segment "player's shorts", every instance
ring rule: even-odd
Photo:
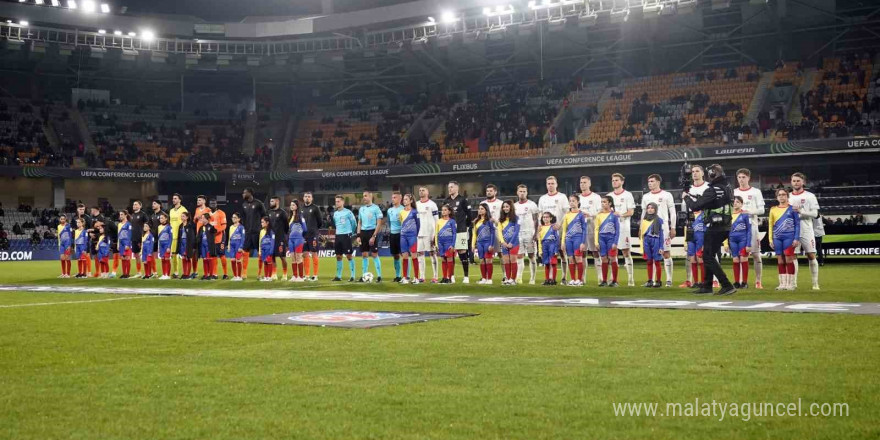
[[[158,255],[160,259],[167,259],[171,257],[172,251],[171,252],[172,246],[160,245],[158,251]]]
[[[392,255],[401,255],[401,235],[398,233],[391,233],[389,236],[389,250]]]
[[[792,256],[796,255],[795,250],[793,244],[795,237],[782,237],[780,238],[774,238],[773,241],[776,255],[779,256],[779,255]]]
[[[288,240],[288,247],[287,254],[299,254],[303,253],[303,250],[305,246],[305,240],[299,239],[294,239],[292,240]]]
[[[664,252],[671,251],[672,247],[672,240],[669,235],[669,231],[665,231],[667,232],[664,232],[664,239],[660,244],[660,253]]]
[[[642,241],[642,250],[644,259],[651,261],[658,261],[662,259],[662,252],[663,240],[660,239],[660,237],[655,237],[645,236]]]
[[[587,225],[587,229],[586,234],[587,232],[586,250],[589,252],[598,252],[598,246],[596,243],[596,239],[595,235],[596,233],[594,225],[591,220]]]
[[[509,255],[513,255],[515,256],[520,254],[520,245],[516,245],[509,249],[505,246],[501,246],[501,254],[509,256]]]
[[[796,248],[797,253],[803,252],[804,254],[811,253],[816,253],[816,244],[815,237],[812,233],[808,236],[802,235],[799,239],[799,245],[797,249]]]
[[[64,242],[59,245],[59,250],[60,254],[69,256],[71,255],[73,251],[71,242]]]
[[[205,259],[210,258],[216,257],[217,255],[215,247],[213,243],[211,243],[206,246],[200,246],[199,251],[199,258]]]
[[[519,255],[532,254],[536,254],[537,245],[534,239],[534,231],[522,231],[521,229],[519,239]]]
[[[84,246],[76,246],[74,250],[74,257],[77,259],[84,259],[88,257],[89,255],[88,248]]]
[[[152,264],[153,260],[153,258],[152,254],[147,253],[142,255],[142,261],[143,263]]]
[[[317,233],[314,231],[308,231],[304,234],[304,243],[303,252],[318,252],[318,246],[316,242],[317,237]]]
[[[489,251],[489,247],[493,247],[494,243],[480,243],[478,242],[476,246],[477,252],[477,257],[483,259],[490,259],[494,257],[493,253]]]
[[[274,247],[273,248],[275,257],[279,257],[284,258],[287,254],[288,248],[288,244],[286,239],[276,239],[274,243]]]
[[[361,230],[359,237],[360,239],[360,244],[359,248],[362,253],[370,252],[371,253],[378,253],[379,243],[379,238],[378,233],[372,245],[370,245],[370,240],[373,236],[375,229],[372,230]]]
[[[469,242],[470,234],[466,232],[457,232],[455,237],[454,246],[455,251],[467,251],[469,247]]]
[[[335,237],[334,249],[337,256],[344,255],[351,255],[353,251],[351,236],[347,234],[337,234]]]
[[[248,253],[256,249],[259,249],[260,245],[260,241],[259,232],[246,232],[244,241],[242,249]]]
[[[261,260],[266,264],[272,264],[274,261],[274,254],[271,254],[267,252],[265,255],[261,256]]]
[[[552,264],[558,264],[558,261],[557,254],[555,253],[544,252],[542,256],[542,264],[546,266],[548,266]]]
[[[133,240],[131,245],[132,251],[135,254],[140,254],[142,250],[142,241],[140,240]]]
[[[98,261],[101,263],[106,264],[109,262],[109,256],[105,255],[103,255],[98,257]]]
[[[417,244],[418,238],[415,236],[411,236],[401,235],[400,242],[400,246],[402,253],[416,254],[417,250]]]
[[[630,247],[631,240],[629,228],[622,228],[621,229],[617,244],[619,250],[629,249]]]
[[[702,257],[703,255],[704,237],[701,233],[700,235],[694,234],[694,241],[687,242],[687,257]]]
[[[124,246],[119,250],[119,254],[124,258],[131,258],[133,254],[133,250],[131,246],[130,245],[128,246]]]
[[[746,236],[738,236],[740,237],[731,236],[728,240],[729,247],[730,251],[732,257],[741,257],[748,256],[744,248],[749,247],[747,241],[748,241]]]
[[[583,242],[583,236],[574,236],[572,240],[569,240],[567,236],[565,242],[565,251],[566,255],[571,256],[582,256],[583,254],[580,249],[580,246]]]
[[[599,236],[599,252],[600,256],[605,257],[617,257],[617,251],[612,248],[613,245],[618,244],[614,242],[613,237],[605,237]]]
[[[455,240],[450,240],[448,241],[438,241],[438,252],[441,256],[448,257],[454,257],[456,254],[455,244]]]
[[[432,252],[432,237],[428,237],[418,237],[417,242],[417,252]]]

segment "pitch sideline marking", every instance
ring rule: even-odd
[[[45,303],[11,304],[13,305],[0,305],[0,308],[16,308],[20,307],[43,306],[63,304],[88,303],[93,303],[115,301],[130,300],[137,299],[158,298],[162,298],[162,296],[137,296],[133,297],[116,298],[96,300],[74,301],[51,302]]]

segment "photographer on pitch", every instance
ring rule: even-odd
[[[713,293],[710,281],[714,275],[722,285],[718,295],[730,295],[737,292],[722,269],[716,257],[724,240],[728,237],[731,224],[733,193],[731,188],[726,179],[723,168],[717,164],[713,164],[707,170],[709,187],[698,197],[691,194],[685,193],[684,198],[687,210],[691,212],[702,211],[705,226],[704,253],[707,283],[693,293],[698,294],[709,294]]]

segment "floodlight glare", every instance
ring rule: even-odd
[[[101,12],[106,14],[110,13],[110,7],[108,4],[104,3],[102,4],[101,5]]]
[[[106,30],[103,29],[99,29],[98,32],[100,34],[106,34]]]
[[[67,5],[68,5],[68,9],[77,9],[77,4],[75,0],[68,0]]]
[[[128,36],[131,37],[135,37],[137,34],[134,32],[128,32]]]
[[[452,23],[458,20],[457,19],[457,18],[453,12],[449,11],[444,11],[441,16],[441,20],[445,23]]]
[[[492,10],[491,12],[491,8],[487,7],[484,7],[483,10],[483,14],[487,16],[491,16]]]
[[[51,0],[51,3],[53,7],[59,7],[60,5],[60,1],[58,0]]]
[[[430,16],[428,17],[427,18],[428,22],[433,24],[434,23],[436,22],[435,18]]]
[[[119,30],[115,30],[114,33],[114,35],[118,36],[122,36],[123,32]]]
[[[25,20],[20,20],[19,23],[20,25],[25,27],[29,25],[29,22]]]
[[[42,5],[44,4],[44,0],[35,0],[35,4],[38,5]]]
[[[141,32],[141,38],[145,41],[152,41],[155,37],[154,33],[149,30],[145,30]]]

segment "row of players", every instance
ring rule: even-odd
[[[396,282],[424,282],[426,257],[431,257],[434,282],[454,283],[454,257],[458,252],[467,284],[471,251],[480,262],[481,284],[492,283],[493,258],[500,254],[507,284],[521,283],[527,255],[532,283],[535,283],[536,256],[545,267],[545,284],[556,284],[556,267],[561,260],[569,269],[569,285],[584,285],[586,256],[593,256],[599,285],[617,285],[618,251],[623,256],[629,285],[635,285],[628,227],[636,205],[632,194],[623,188],[625,177],[618,173],[612,176],[612,192],[602,197],[590,190],[591,178],[580,178],[581,193],[567,197],[557,191],[556,177],[545,179],[548,192],[535,205],[522,184],[517,191],[517,201],[499,201],[495,185],[487,185],[487,198],[477,209],[477,219],[471,219],[469,202],[459,194],[457,182],[448,183],[449,196],[439,210],[425,187],[419,187],[419,196],[394,194],[387,213]],[[199,196],[194,222],[175,193],[169,216],[155,201],[149,222],[136,201],[132,213],[120,212],[114,238],[95,207],[91,242],[87,240],[90,220],[81,205],[73,232],[64,219],[59,227],[59,242],[62,248],[62,276],[69,276],[71,252],[80,263],[80,276],[86,276],[90,256],[96,260],[98,273],[113,274],[120,255],[126,279],[130,272],[130,259],[145,263],[147,277],[156,272],[155,261],[163,261],[162,278],[177,277],[170,274],[175,261],[183,266],[183,277],[195,278],[197,259],[203,260],[204,279],[217,278],[217,258],[222,262],[226,279],[226,257],[233,258],[233,280],[246,277],[248,257],[252,250],[258,250],[261,279],[274,280],[276,258],[281,258],[285,279],[288,277],[285,256],[290,257],[293,269],[292,281],[317,280],[317,229],[321,227],[319,212],[307,193],[302,202],[292,201],[289,213],[279,208],[280,198],[272,197],[268,213],[249,188],[244,193],[243,214],[233,214],[233,225],[227,232],[225,214]],[[814,288],[818,288],[818,263],[815,261],[814,221],[818,220],[818,204],[812,194],[804,190],[805,177],[800,172],[792,176],[791,204],[788,193],[777,195],[780,205],[770,210],[771,247],[779,254],[780,288],[793,289],[797,269],[796,249],[799,245],[809,258]],[[662,189],[660,175],[648,176],[649,192],[642,197],[642,221],[639,234],[648,265],[648,287],[660,287],[660,263],[664,262],[667,288],[672,285],[673,263],[668,249],[675,236],[676,208],[672,195]],[[333,222],[336,237],[337,272],[334,280],[341,281],[343,258],[349,259],[350,282],[357,278],[351,253],[356,244],[363,253],[363,275],[372,259],[379,282],[382,273],[377,247],[384,215],[366,191],[357,219],[337,196]],[[756,287],[761,288],[761,269],[756,216],[764,214],[763,194],[749,185],[750,172],[746,169],[737,170],[735,213],[729,244],[737,287],[746,287],[749,255],[755,259]],[[703,272],[701,235],[704,230],[698,213],[692,234],[688,234],[688,260],[692,270],[682,287],[693,286]],[[702,166],[692,167],[693,186],[688,191],[699,196],[706,188]],[[114,256],[114,271],[108,269],[110,255]],[[316,275],[308,277],[309,259]],[[409,261],[412,260],[413,276],[409,277]],[[438,270],[438,257],[442,259],[442,270]]]

